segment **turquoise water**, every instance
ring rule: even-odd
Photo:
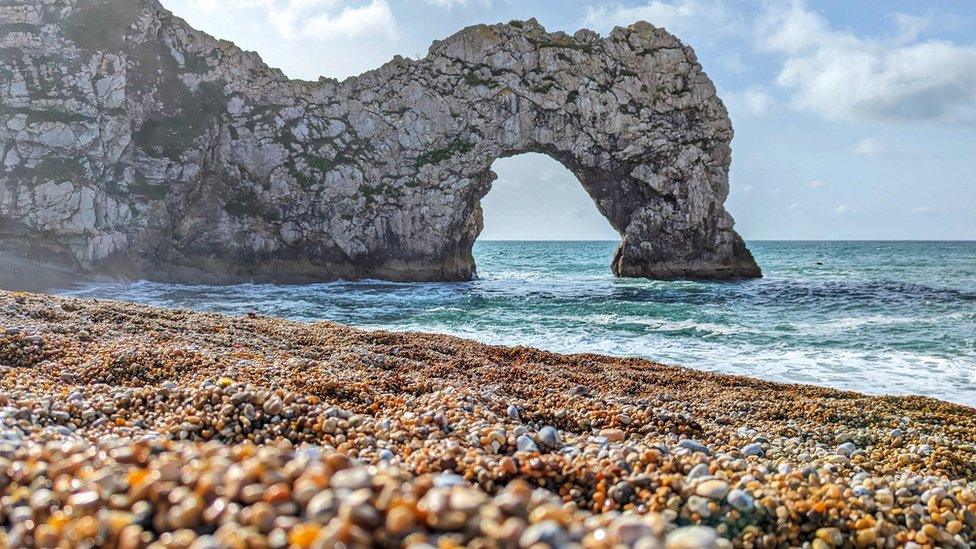
[[[612,242],[478,242],[474,248],[480,279],[469,283],[394,283],[378,281],[343,282],[298,286],[257,285],[189,286],[143,282],[93,285],[66,292],[76,296],[121,299],[157,305],[239,314],[251,311],[306,321],[325,319],[372,329],[444,332],[493,343],[522,344],[563,352],[585,352],[644,357],[706,370],[748,375],[772,380],[816,384],[873,393],[922,394],[976,406],[976,242],[751,242],[749,246],[767,275],[761,280],[730,282],[669,282],[614,278],[608,267],[616,244]]]

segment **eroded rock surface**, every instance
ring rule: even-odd
[[[466,280],[476,273],[471,248],[482,227],[481,201],[496,175],[489,169],[495,159],[525,152],[547,153],[573,171],[622,239],[612,267],[619,276],[727,278],[760,274],[725,208],[732,130],[727,113],[691,49],[663,30],[641,22],[602,37],[592,32],[548,33],[534,21],[471,27],[433,45],[424,60],[397,58],[378,69],[344,80],[294,81],[264,64],[259,56],[193,29],[153,0],[11,0],[0,8],[0,248],[81,272],[199,282],[265,280],[282,282],[369,277],[410,280]]]

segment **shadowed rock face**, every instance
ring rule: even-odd
[[[723,206],[727,194],[732,128],[726,111],[691,50],[665,31],[641,22],[603,38],[592,32],[548,33],[534,21],[471,27],[433,45],[424,60],[396,58],[380,68],[347,80],[294,81],[264,64],[258,56],[195,30],[151,0],[12,0],[0,9],[0,249],[85,273],[197,282],[267,281],[286,282],[371,277],[402,280],[469,280],[476,272],[470,248],[483,227],[480,203],[496,175],[489,168],[496,159],[526,152],[546,153],[571,169],[622,239],[611,268],[618,276],[720,278],[761,275]]]

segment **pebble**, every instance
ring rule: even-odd
[[[516,438],[516,446],[518,451],[523,452],[536,452],[539,450],[535,442],[532,438],[527,435],[522,435]]]
[[[546,520],[537,524],[530,525],[519,538],[519,544],[523,547],[532,547],[538,544],[542,544],[549,547],[559,547],[567,543],[568,539],[566,532],[561,525],[554,521],[550,520]]]
[[[735,489],[728,492],[727,500],[730,505],[740,511],[745,512],[752,510],[754,503],[753,497],[746,492],[740,489]]]
[[[702,519],[708,519],[711,515],[711,511],[708,498],[698,495],[693,495],[688,497],[685,503],[685,509],[690,513]],[[674,501],[676,507],[678,502]]]
[[[456,486],[467,486],[468,484],[466,480],[462,476],[445,472],[435,476],[433,480],[435,486],[442,488],[450,488]]]
[[[231,318],[92,301],[46,313],[60,298],[24,295],[15,320],[0,309],[0,325],[18,324],[20,332],[0,343],[0,364],[13,365],[0,380],[0,502],[0,546],[113,546],[121,549],[237,547],[302,548],[338,546],[487,547],[557,543],[571,546],[698,547],[726,546],[895,547],[975,544],[976,500],[968,480],[976,477],[976,422],[970,409],[928,399],[881,398],[734,379],[628,359],[562,356],[523,349],[490,348],[475,343],[418,334],[371,334],[325,323],[311,325],[266,318]]]
[[[397,506],[388,513],[386,519],[386,528],[392,534],[398,536],[402,535],[417,526],[415,511],[407,506]]]
[[[267,414],[271,416],[275,416],[279,415],[283,411],[284,405],[283,401],[276,396],[274,396],[265,401],[263,405],[263,411]]]
[[[635,517],[622,516],[613,520],[608,530],[610,537],[615,543],[629,546],[633,545],[642,539],[653,539],[654,533],[651,527],[646,523]]]
[[[700,526],[687,526],[676,529],[667,536],[665,545],[666,549],[709,549],[714,548],[718,540],[718,536],[713,528]]]
[[[752,443],[745,446],[741,449],[741,453],[746,457],[755,456],[760,456],[764,455],[762,444],[758,443]]]
[[[509,418],[517,421],[520,420],[519,412],[518,408],[514,405],[508,405],[507,410],[507,414]]]
[[[708,447],[701,443],[691,439],[682,439],[677,443],[677,447],[686,449],[692,452],[699,452],[703,453],[707,455],[711,455],[711,451]]]
[[[611,497],[620,504],[625,504],[633,498],[636,492],[629,482],[625,481],[621,481],[615,485],[611,491]]]
[[[710,475],[709,465],[705,463],[698,463],[690,470],[686,477],[686,481],[690,481],[693,480]]]
[[[329,483],[331,487],[338,489],[356,490],[362,488],[369,487],[371,478],[369,472],[365,467],[354,467],[346,469],[340,470],[333,475]]]
[[[700,482],[695,489],[695,493],[700,496],[713,499],[724,499],[729,492],[729,487],[728,483],[722,480],[714,479],[709,479]]]
[[[338,511],[339,502],[335,494],[330,491],[321,491],[310,500],[306,508],[306,517],[311,520],[319,521],[324,524],[330,520]]]
[[[92,512],[96,509],[100,499],[97,493],[92,490],[75,493],[67,499],[67,504],[71,506],[74,510],[80,514],[83,514]]]
[[[849,442],[846,442],[836,447],[835,453],[846,457],[850,457],[857,449],[853,443]]]
[[[816,538],[826,543],[830,546],[834,547],[842,545],[844,541],[844,537],[838,528],[834,527],[827,527],[816,530],[815,534]]]
[[[552,448],[556,448],[560,446],[561,442],[558,432],[553,426],[544,426],[538,431],[539,442],[548,447]]]

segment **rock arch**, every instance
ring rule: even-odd
[[[573,35],[547,32],[534,21],[471,27],[433,45],[424,60],[396,59],[380,68],[346,80],[293,81],[265,65],[258,56],[194,30],[152,0],[57,0],[40,6],[29,2],[0,16],[25,28],[26,36],[6,69],[16,80],[0,92],[5,109],[0,134],[7,143],[0,185],[0,229],[17,236],[9,241],[35,254],[70,258],[80,271],[187,281],[271,280],[280,282],[371,277],[405,280],[468,280],[475,271],[470,249],[483,226],[479,204],[495,177],[489,166],[498,158],[526,152],[545,153],[569,167],[622,238],[612,268],[618,276],[720,278],[761,275],[725,209],[732,133],[729,116],[691,50],[665,31],[641,22],[602,37],[585,29]],[[23,76],[58,71],[79,75],[73,84]],[[57,25],[44,41],[30,40],[30,27]],[[52,62],[50,47],[63,53]]]
[[[616,29],[605,39],[585,30],[571,37],[562,33],[549,34],[532,21],[527,23],[469,28],[432,47],[428,59],[441,57],[457,64],[470,87],[464,94],[449,96],[458,103],[451,111],[469,114],[455,120],[455,128],[440,139],[461,138],[445,147],[455,153],[427,175],[430,182],[455,179],[476,181],[458,206],[461,250],[469,250],[481,227],[477,207],[469,215],[467,205],[484,196],[494,176],[489,167],[497,158],[528,152],[548,154],[573,172],[622,239],[611,268],[619,276],[726,278],[759,275],[759,270],[740,237],[732,229],[733,221],[722,205],[727,195],[732,129],[725,109],[691,50],[665,31],[644,23]],[[514,62],[532,56],[530,62]]]

